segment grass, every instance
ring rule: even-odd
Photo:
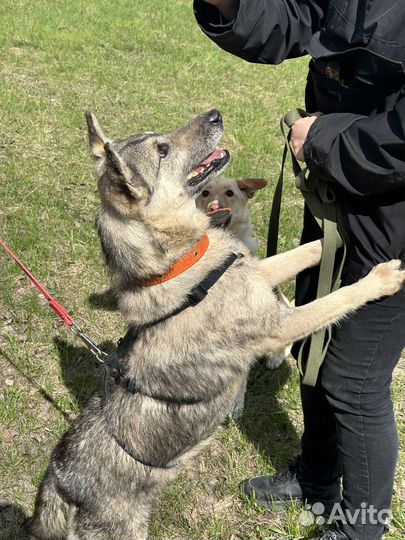
[[[282,142],[278,132],[278,117],[293,106],[302,106],[307,59],[295,60],[276,67],[250,65],[223,52],[202,35],[195,23],[190,0],[173,0],[169,2],[138,0],[49,2],[45,0],[2,0],[0,7],[1,72],[0,97],[0,236],[13,248],[91,335],[108,349],[124,330],[119,314],[101,309],[96,296],[109,286],[94,226],[98,205],[95,180],[87,146],[84,110],[94,111],[106,132],[116,138],[145,130],[168,130],[213,107],[220,108],[227,125],[225,145],[232,150],[233,160],[228,173],[234,177],[255,176],[269,179],[269,188],[257,196],[251,206],[262,255],[264,248],[269,207],[279,167]],[[1,255],[0,266],[0,499],[14,504],[8,513],[1,513],[0,540],[22,539],[19,525],[23,512],[31,512],[35,494],[53,446],[100,382],[99,370],[88,352],[61,326],[14,263]],[[298,525],[299,509],[293,508],[282,514],[273,514],[239,498],[239,480],[252,475],[276,471],[298,452],[301,424],[297,371],[291,361],[273,373],[259,366],[249,389],[246,413],[240,423],[232,423],[220,431],[212,448],[168,490],[160,502],[152,526],[152,538],[246,538],[269,539],[309,536],[312,530]],[[393,389],[402,447],[394,507],[394,524],[389,538],[399,540],[405,533],[405,493],[404,446],[405,442],[404,363],[397,369]],[[297,245],[301,226],[301,201],[288,179],[279,248],[284,250]]]

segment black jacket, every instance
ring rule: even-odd
[[[306,91],[306,109],[311,112],[319,111],[326,113],[313,124],[304,148],[305,160],[311,172],[320,177],[334,183],[334,189],[352,239],[346,266],[346,282],[350,283],[365,275],[375,264],[394,258],[405,259],[405,0],[240,0],[238,12],[233,22],[224,20],[216,9],[200,0],[194,0],[196,19],[204,32],[222,48],[250,62],[277,64],[286,59],[311,54]],[[303,240],[308,241],[320,235],[310,216],[305,215]],[[298,303],[312,299],[315,285],[307,283],[298,293]],[[388,300],[388,304],[405,306],[405,287],[401,292]],[[325,75],[325,66],[337,67],[338,75]]]

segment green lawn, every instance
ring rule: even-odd
[[[124,326],[119,314],[101,308],[97,298],[108,286],[108,277],[104,269],[94,224],[98,208],[95,177],[87,145],[84,110],[93,110],[108,135],[117,138],[146,130],[168,130],[215,106],[222,111],[226,125],[225,143],[234,156],[228,174],[236,177],[255,176],[268,179],[270,186],[251,203],[255,227],[263,254],[270,201],[278,173],[282,142],[278,129],[279,117],[293,106],[302,106],[307,59],[292,61],[276,67],[250,65],[223,52],[202,35],[194,20],[191,0],[137,0],[52,2],[44,0],[2,0],[0,7],[1,72],[0,81],[0,237],[13,248],[91,335],[108,349],[123,332]],[[89,353],[60,324],[13,262],[0,254],[0,500],[15,504],[15,512],[0,523],[0,540],[22,539],[18,526],[22,512],[29,512],[53,446],[99,383],[99,371]],[[298,524],[299,509],[291,509],[285,514],[271,514],[240,498],[238,484],[244,477],[279,470],[299,451],[301,419],[297,371],[291,361],[272,373],[259,366],[253,374],[245,416],[239,424],[232,423],[220,431],[211,450],[177,481],[162,498],[152,525],[152,538],[196,539],[201,538],[292,538],[312,532]],[[405,369],[403,361],[395,375],[394,396],[402,444],[401,464],[398,469],[393,525],[389,538],[399,540],[405,535],[404,416]],[[286,195],[280,241],[283,250],[297,245],[301,223],[301,199],[290,183]]]

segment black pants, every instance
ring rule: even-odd
[[[339,497],[340,476],[343,481],[342,511],[348,518],[342,527],[351,540],[380,540],[384,530],[384,524],[379,522],[390,507],[398,452],[398,438],[390,392],[392,373],[405,346],[405,308],[386,306],[383,301],[367,305],[336,327],[316,387],[302,385],[301,392],[304,421],[304,433],[302,439],[302,464],[300,474],[307,483],[312,498],[320,501]]]

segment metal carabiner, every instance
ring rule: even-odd
[[[108,356],[106,352],[102,351],[98,346],[88,335],[83,332],[77,324],[73,322],[71,329],[74,334],[81,339],[86,346],[89,350],[96,358],[101,364],[105,364],[104,359]]]

